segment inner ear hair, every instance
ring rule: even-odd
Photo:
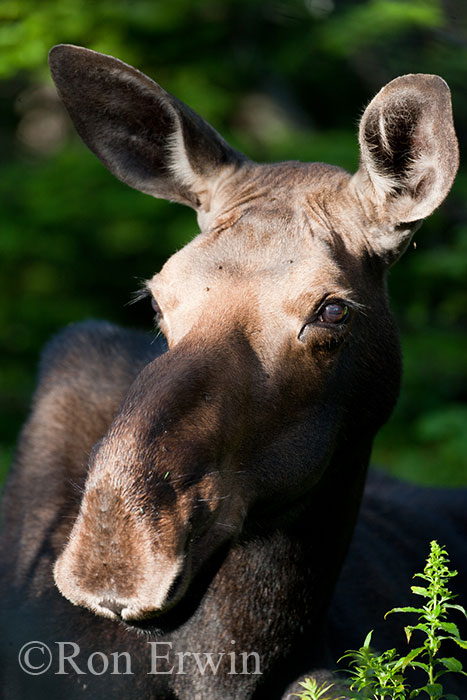
[[[376,187],[381,189],[380,194],[399,194],[407,187],[412,188],[413,170],[416,165],[421,153],[421,144],[417,142],[417,125],[419,121],[421,108],[417,101],[412,99],[408,96],[397,105],[397,109],[392,112],[377,110],[373,110],[368,116],[363,125],[364,138],[373,170],[371,177]]]
[[[458,148],[453,123],[449,88],[443,79],[437,76],[420,74],[403,76],[394,80],[381,90],[371,102],[365,111],[361,121],[359,138],[361,151],[361,165],[357,175],[361,183],[367,183],[366,196],[382,207],[395,225],[401,222],[410,223],[426,217],[444,200],[453,182],[458,166]]]

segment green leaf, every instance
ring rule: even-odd
[[[367,635],[363,644],[363,648],[368,649],[370,646],[373,630],[371,630]]]
[[[440,698],[443,692],[443,688],[441,684],[435,683],[433,684],[428,684],[419,689],[418,688],[418,692],[425,691],[430,698]]]
[[[467,641],[455,638],[452,638],[452,642],[453,641],[459,646],[464,649],[467,649]]]
[[[455,672],[461,672],[463,669],[462,663],[457,659],[453,657],[448,657],[446,658],[440,658],[439,661],[441,663],[450,671]]]
[[[431,595],[427,588],[416,586],[411,586],[411,590],[414,594],[422,596],[427,598],[431,598]]]
[[[458,610],[460,612],[466,617],[467,617],[467,612],[463,606],[455,604],[450,604],[446,603],[444,607],[446,608]]]
[[[425,651],[426,650],[422,647],[414,649],[413,649],[401,660],[403,661],[402,668],[405,669],[407,665],[411,665],[411,662],[421,653]]]
[[[423,662],[419,661],[412,661],[411,666],[411,667],[415,668],[415,667],[423,669],[428,675],[430,666],[429,665]]]
[[[461,638],[460,637],[459,631],[457,626],[455,623],[443,622],[438,622],[438,627],[451,634],[457,639]]]
[[[414,630],[418,630],[423,631],[427,634],[430,630],[431,632],[431,625],[427,623],[421,622],[416,625],[413,625],[412,628]]]
[[[394,608],[387,612],[384,617],[386,618],[389,614],[396,613],[412,613],[423,614],[424,610],[422,608],[418,608],[412,607],[408,606],[410,607],[402,607]]]

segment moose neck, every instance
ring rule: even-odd
[[[327,657],[325,626],[328,606],[349,543],[358,509],[365,476],[369,446],[350,455],[344,449],[336,455],[321,483],[279,523],[268,524],[253,510],[246,522],[242,537],[230,550],[201,599],[193,616],[186,620],[174,618],[172,627],[159,629],[169,633],[176,648],[184,649],[193,647],[193,636],[198,637],[200,629],[206,630],[206,638],[216,650],[230,652],[234,641],[236,651],[256,652],[261,660],[261,669],[268,682],[261,697],[268,697],[266,689],[278,696],[299,673],[304,663],[313,668],[324,668],[333,661]],[[279,664],[282,657],[289,657],[286,665]],[[216,631],[222,631],[220,638]]]
[[[259,538],[264,540],[280,532],[287,540],[291,548],[300,551],[307,563],[306,568],[309,578],[304,584],[304,594],[309,595],[316,609],[315,613],[318,619],[323,615],[344,560],[352,536],[362,497],[371,450],[371,440],[343,441],[335,451],[320,481],[311,488],[286,505],[279,498],[263,506],[259,504],[251,510],[243,528],[241,544]]]

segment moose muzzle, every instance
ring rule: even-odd
[[[115,619],[138,620],[162,614],[177,603],[186,591],[191,579],[210,555],[240,531],[246,509],[242,486],[237,474],[234,448],[244,427],[244,416],[235,404],[242,391],[232,386],[219,388],[218,370],[223,366],[223,376],[234,380],[235,371],[225,373],[226,362],[216,350],[214,359],[207,360],[206,352],[184,352],[176,349],[151,362],[137,377],[107,434],[94,449],[90,459],[90,469],[79,512],[66,547],[56,562],[54,573],[57,586],[67,599],[98,614]]]

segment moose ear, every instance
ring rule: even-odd
[[[225,168],[234,168],[246,158],[230,147],[216,131],[188,107],[165,91],[147,76],[121,61],[85,48],[68,45],[57,45],[49,53],[49,63],[56,87],[82,139],[112,173],[128,185],[151,195],[184,203],[196,209],[208,208],[212,185]]]
[[[384,235],[373,241],[376,251],[393,259],[404,250],[419,223],[439,206],[449,192],[457,171],[459,158],[457,141],[453,124],[450,91],[444,80],[435,75],[413,74],[397,78],[384,87],[370,103],[364,113],[360,124],[359,137],[361,155],[359,170],[353,178],[353,183],[360,195],[380,222],[384,222]]]

